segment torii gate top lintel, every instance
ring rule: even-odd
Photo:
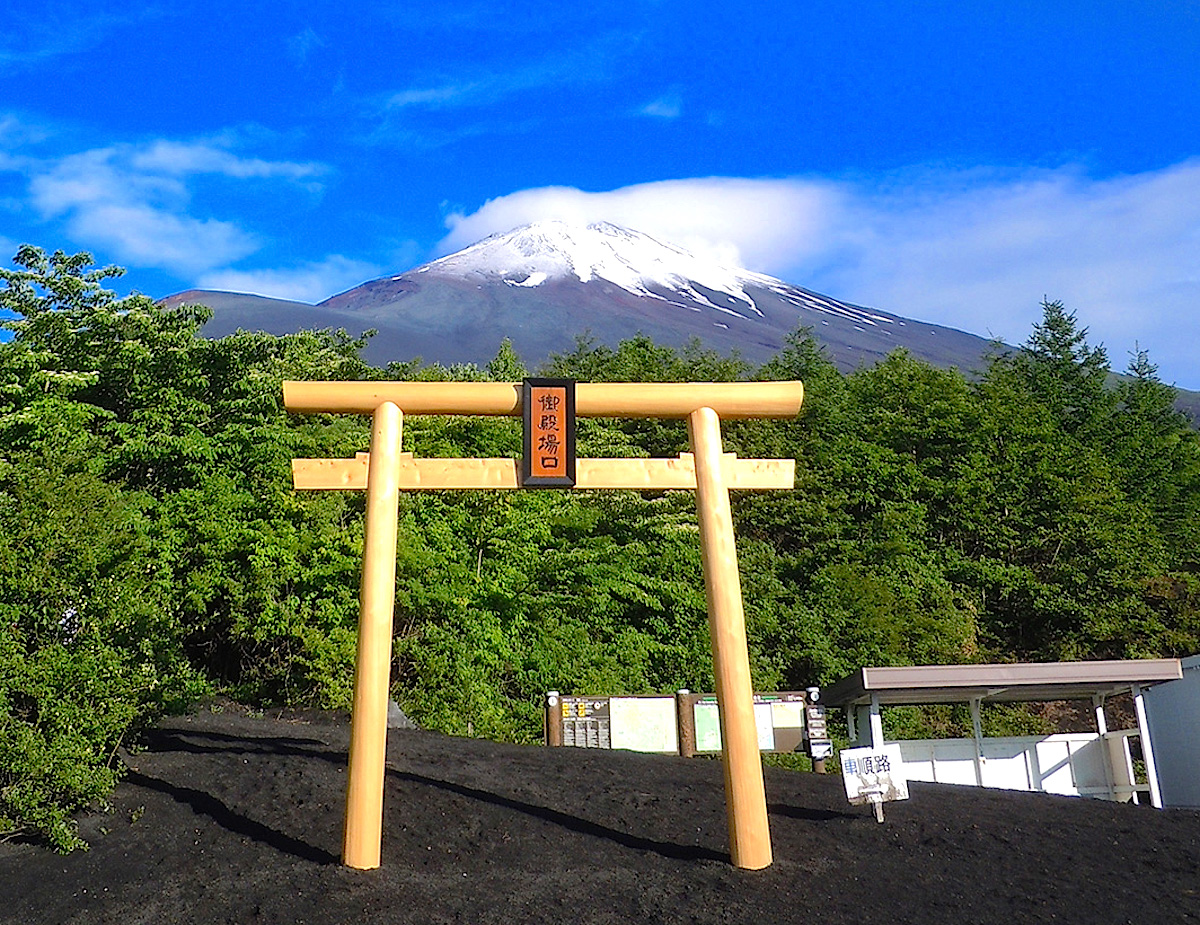
[[[713,409],[722,420],[756,418],[789,418],[799,414],[804,391],[801,381],[770,381],[766,382],[576,383],[576,415],[584,417],[685,418],[703,406]],[[457,382],[329,381],[285,381],[282,386],[286,410],[296,413],[344,413],[373,414],[382,403],[392,402],[405,414],[439,414],[505,416],[521,416],[522,383]]]

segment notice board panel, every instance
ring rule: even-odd
[[[760,750],[771,752],[791,752],[801,748],[803,732],[805,697],[803,693],[754,694],[754,710]],[[717,701],[714,696],[700,696],[693,705],[693,715],[695,727],[695,749],[697,753],[715,753],[721,751],[721,736]]]
[[[663,753],[678,753],[675,697],[614,697],[608,702],[612,726],[612,748],[644,752]]]
[[[546,744],[577,747],[625,749],[652,753],[692,755],[720,753],[722,745],[717,697],[710,694],[695,694],[682,690],[673,695],[588,696],[560,696],[557,691],[548,692]],[[806,717],[806,695],[802,692],[775,692],[754,694],[754,717],[759,748],[763,751],[792,752],[802,750]]]

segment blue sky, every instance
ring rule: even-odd
[[[1122,369],[1136,344],[1147,349],[1165,381],[1200,388],[1200,2],[898,2],[680,3],[627,0],[586,4],[487,2],[361,4],[152,1],[142,6],[48,0],[7,10],[0,31],[0,250],[9,258],[21,242],[93,254],[129,269],[118,288],[162,296],[191,287],[225,288],[314,301],[538,218],[613,221],[846,300],[1019,343],[1026,338],[1044,296],[1064,301]]]

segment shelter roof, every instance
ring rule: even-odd
[[[991,702],[1024,702],[1091,698],[1096,695],[1105,696],[1127,690],[1136,685],[1144,687],[1183,677],[1180,659],[1148,659],[1069,662],[888,667],[864,667],[822,691],[822,700],[832,706],[866,705],[876,695],[881,705],[901,705],[967,702],[974,699]]]

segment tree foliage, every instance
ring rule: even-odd
[[[364,499],[357,493],[291,491],[292,457],[347,457],[368,447],[368,422],[348,416],[288,416],[280,406],[283,379],[377,378],[514,381],[528,369],[506,340],[486,367],[398,363],[381,372],[360,360],[361,342],[330,330],[279,337],[243,332],[215,340],[199,337],[205,309],[168,309],[138,294],[120,299],[102,285],[120,271],[92,266],[91,258],[22,247],[13,270],[0,270],[0,303],[12,338],[0,346],[0,835],[38,831],[62,849],[75,844],[70,813],[108,794],[120,773],[119,747],[158,715],[214,690],[254,702],[348,707],[352,684]],[[1048,302],[1023,352],[997,355],[976,381],[896,352],[875,366],[842,375],[803,328],[762,369],[693,345],[677,352],[639,336],[612,348],[583,340],[539,371],[593,381],[803,379],[806,407],[795,420],[727,422],[724,443],[742,456],[795,458],[795,491],[737,494],[734,509],[754,682],[759,689],[790,689],[834,680],[860,665],[1188,654],[1200,643],[1200,443],[1145,353],[1137,350],[1125,378],[1112,385],[1107,355],[1059,302]],[[540,732],[539,702],[545,689],[595,694],[713,688],[694,501],[688,492],[652,492],[426,492],[401,497],[392,693],[420,724],[450,732],[528,741]],[[514,456],[520,453],[520,425],[505,419],[416,416],[405,421],[404,448],[423,456]],[[580,420],[579,449],[584,456],[672,456],[688,448],[680,422]]]

